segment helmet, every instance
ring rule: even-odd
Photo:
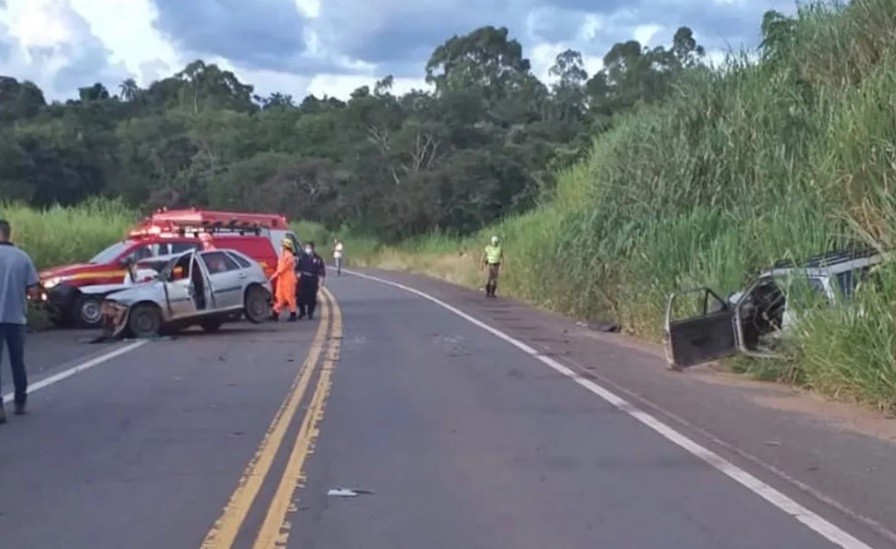
[[[494,245],[498,243],[499,241],[499,240],[498,236],[492,236],[491,239],[491,243]]]

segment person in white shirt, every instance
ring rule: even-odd
[[[337,237],[334,241],[333,253],[334,263],[337,272],[337,276],[341,276],[341,272],[343,261],[343,244]]]

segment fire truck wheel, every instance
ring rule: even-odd
[[[79,328],[95,328],[100,326],[102,318],[101,312],[102,298],[96,296],[86,295],[82,295],[76,300],[73,317]]]

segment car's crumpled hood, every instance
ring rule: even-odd
[[[122,290],[132,288],[132,285],[122,284],[106,284],[102,285],[93,285],[80,288],[81,294],[96,295],[103,295]]]
[[[107,300],[114,301],[126,305],[130,305],[139,301],[151,301],[161,305],[164,301],[164,286],[162,282],[155,281],[128,287],[119,291],[114,292],[106,296]]]

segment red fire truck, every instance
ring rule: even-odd
[[[211,244],[217,247],[238,250],[259,262],[269,276],[275,271],[282,239],[288,235],[298,247],[299,240],[289,227],[287,219],[280,215],[244,213],[191,209],[159,210],[132,229],[124,240],[113,244],[97,254],[87,262],[50,268],[40,273],[42,291],[41,299],[56,324],[61,326],[98,327],[101,321],[100,302],[99,298],[82,294],[79,289],[89,285],[121,283],[127,274],[127,266],[131,263],[154,257],[178,253],[203,247],[201,236],[207,236]]]

